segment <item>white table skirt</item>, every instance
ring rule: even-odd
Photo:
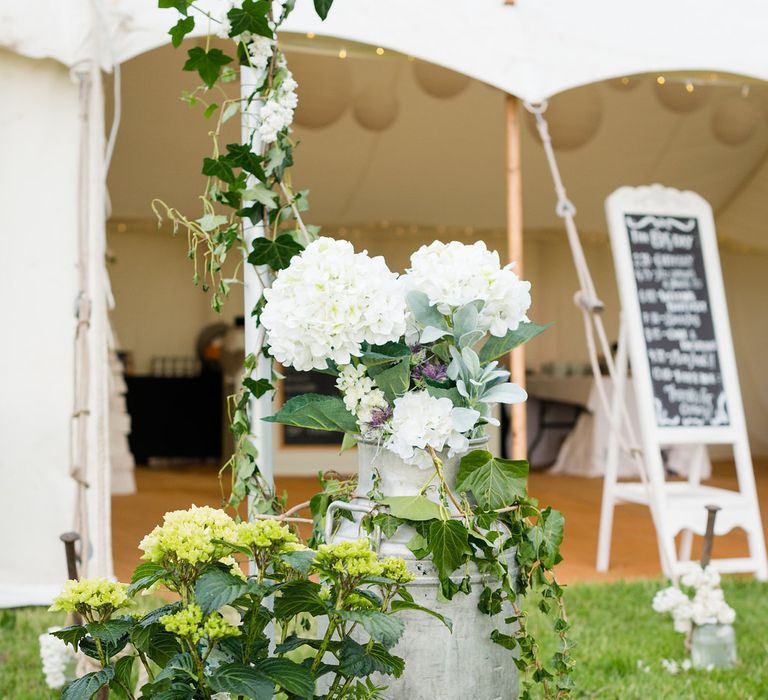
[[[609,418],[601,402],[593,379],[581,377],[546,378],[532,378],[528,385],[531,397],[552,401],[565,399],[569,403],[582,405],[585,394],[585,382],[589,382],[589,390],[585,406],[587,410],[580,415],[574,428],[567,436],[560,449],[556,460],[549,472],[594,477],[605,475],[607,450],[610,432]],[[699,467],[702,480],[711,476],[711,464],[705,445],[671,445],[666,451],[666,468],[679,475],[687,476],[694,466]],[[632,380],[628,379],[626,387],[626,404],[636,436],[640,438],[640,430]],[[633,459],[623,451],[619,451],[618,478],[640,478]],[[612,381],[604,377],[604,385],[609,401],[612,393]]]

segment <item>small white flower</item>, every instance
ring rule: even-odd
[[[447,447],[449,456],[464,452],[468,449],[468,438],[463,434],[471,430],[480,415],[477,410],[454,407],[449,398],[435,398],[425,391],[411,391],[395,400],[391,425],[391,435],[385,443],[385,447],[400,456],[406,463],[415,465],[422,469],[432,468],[433,462],[427,448],[431,447],[436,452],[440,452]]]
[[[661,663],[664,669],[668,671],[669,673],[674,675],[678,673],[679,668],[677,662],[673,660],[664,659],[661,659]]]
[[[61,689],[68,680],[66,670],[75,661],[75,653],[70,646],[60,639],[51,635],[50,632],[59,631],[59,627],[50,627],[47,633],[39,635],[39,645],[43,671],[48,687],[54,689]]]
[[[653,600],[652,605],[654,611],[661,613],[673,612],[679,606],[689,604],[689,598],[677,587],[671,586],[656,593]]]

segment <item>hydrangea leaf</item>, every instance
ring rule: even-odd
[[[211,689],[217,692],[248,697],[254,700],[272,700],[274,692],[274,685],[273,681],[254,668],[241,663],[232,663],[219,666],[208,679]]]
[[[97,672],[89,673],[77,679],[67,686],[62,695],[62,700],[90,700],[99,690],[110,682],[114,676],[114,670],[110,665]]]
[[[403,395],[408,389],[410,382],[410,363],[408,357],[405,357],[392,366],[379,371],[369,372],[385,395],[388,400],[392,401],[396,398]]]
[[[393,600],[390,605],[390,609],[394,612],[405,610],[413,610],[423,612],[432,616],[439,620],[450,630],[453,631],[453,624],[451,619],[438,613],[435,611],[420,605],[412,601],[402,600]]]
[[[194,47],[188,51],[188,59],[184,65],[182,70],[189,71],[197,71],[204,83],[210,88],[217,80],[223,66],[229,63],[233,60],[230,56],[225,55],[220,49],[214,48],[207,51],[201,47]]]
[[[491,336],[480,351],[479,355],[480,361],[484,364],[496,359],[510,352],[515,348],[527,342],[541,333],[551,326],[551,323],[542,325],[531,322],[521,323],[516,330],[510,331],[502,338]]]
[[[239,577],[218,569],[210,569],[198,579],[195,588],[196,601],[206,615],[237,599],[247,591],[247,583]]]
[[[444,579],[449,577],[458,567],[466,561],[471,552],[469,547],[467,531],[463,523],[456,520],[450,520],[444,521],[440,520],[434,522],[430,525],[428,537],[429,547],[433,563],[440,577]]]
[[[528,472],[528,463],[523,460],[510,460],[495,458],[489,451],[475,450],[464,456],[461,461],[456,486],[458,491],[471,491],[481,508],[490,510],[504,507],[526,496],[526,487]]]
[[[87,634],[85,627],[81,625],[73,625],[51,632],[52,636],[59,638],[67,644],[72,644],[73,649],[77,650],[80,640]]]
[[[401,620],[395,617],[376,610],[359,610],[355,611],[339,611],[338,613],[341,618],[349,622],[359,623],[374,640],[381,643],[387,649],[393,647],[399,640],[403,633],[405,626]]]
[[[109,644],[116,645],[120,642],[124,635],[126,635],[132,627],[133,623],[130,619],[115,619],[103,622],[95,622],[87,624],[86,628],[91,636]]]
[[[315,684],[312,672],[308,668],[285,658],[267,658],[257,664],[256,669],[293,696],[297,696],[301,698],[312,698],[315,690]]]
[[[291,567],[305,576],[309,574],[309,571],[315,559],[315,551],[308,549],[303,550],[298,550],[290,552],[286,552],[279,555],[279,558]]]
[[[320,584],[306,580],[290,582],[281,587],[279,596],[274,599],[274,614],[277,619],[286,619],[305,612],[315,615],[320,615],[327,612],[326,604],[320,596]]]
[[[389,653],[381,644],[375,643],[369,648],[362,645],[350,638],[346,638],[338,648],[339,670],[343,675],[359,677],[365,677],[377,672],[385,674],[390,674],[399,677],[403,672],[405,665],[402,659]]]
[[[382,499],[380,503],[389,507],[392,516],[406,520],[417,521],[424,521],[442,518],[439,505],[424,496],[418,495],[411,496],[395,496]]]
[[[359,430],[355,417],[345,407],[342,398],[317,394],[305,394],[289,399],[275,415],[263,418],[264,421],[296,426],[312,429],[353,433]]]
[[[258,237],[254,240],[252,250],[248,257],[248,262],[255,265],[267,265],[274,270],[279,270],[288,267],[292,258],[303,250],[303,246],[294,240],[290,234],[282,234],[273,240]]]

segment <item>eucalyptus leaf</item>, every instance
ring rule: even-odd
[[[417,322],[425,328],[431,326],[441,330],[450,331],[444,317],[436,308],[430,304],[428,296],[424,292],[413,290],[406,295],[406,301]]]
[[[510,331],[502,338],[491,336],[480,351],[479,355],[481,363],[486,363],[499,358],[507,354],[517,347],[527,342],[546,330],[551,324],[539,325],[532,322],[520,323],[516,330]]]

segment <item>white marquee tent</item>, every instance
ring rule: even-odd
[[[81,288],[77,255],[87,261],[88,295],[92,301],[87,392],[88,451],[83,461],[91,538],[89,574],[111,574],[107,409],[108,380],[106,311],[110,292],[103,265],[106,211],[102,71],[167,43],[173,12],[156,10],[151,0],[81,0],[75,3],[0,0],[0,75],[3,95],[0,184],[3,200],[0,240],[7,260],[2,277],[3,319],[7,334],[0,357],[0,527],[3,533],[3,560],[0,564],[0,606],[45,603],[59,587],[65,569],[58,534],[72,527],[76,488],[69,474],[74,377],[75,301]],[[641,4],[608,0],[519,0],[513,5],[491,0],[337,0],[326,23],[319,22],[308,0],[299,0],[286,31],[332,36],[382,47],[450,68],[525,100],[538,101],[565,90],[610,78],[656,71],[713,71],[768,81],[768,50],[764,38],[768,7],[757,0],[741,0],[730,3],[650,0]],[[754,157],[729,195],[720,192],[726,205],[719,223],[745,245],[762,245],[763,198],[760,194],[768,176],[764,158]],[[601,204],[591,201],[584,210],[596,228]],[[541,211],[542,226],[555,227],[550,215]]]

